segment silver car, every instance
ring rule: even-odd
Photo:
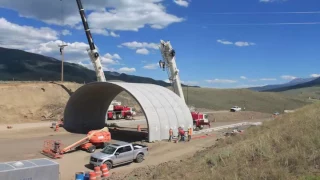
[[[134,161],[138,163],[142,162],[144,159],[145,155],[147,155],[148,151],[148,147],[144,145],[138,144],[133,144],[125,142],[119,142],[107,145],[104,149],[99,152],[93,153],[90,158],[90,164],[94,166],[100,166],[105,163],[108,167],[109,170],[113,167],[118,165],[130,163]]]

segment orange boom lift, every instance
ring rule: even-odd
[[[61,158],[63,154],[64,154],[73,150],[80,149],[87,151],[92,154],[96,149],[97,148],[103,148],[107,143],[111,141],[111,133],[110,133],[108,128],[106,127],[100,130],[93,130],[89,132],[88,132],[87,136],[72,144],[62,149],[61,148],[62,145],[60,141],[50,140],[46,140],[44,143],[43,149],[41,153],[49,157],[54,159]]]

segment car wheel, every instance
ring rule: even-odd
[[[136,162],[139,163],[141,163],[144,159],[144,155],[142,154],[138,154],[136,158]]]
[[[89,147],[87,151],[90,153],[91,153],[95,152],[96,148],[97,147],[93,145]]]
[[[106,164],[108,169],[108,170],[112,169],[113,164],[111,163],[113,162],[107,161],[103,163]]]

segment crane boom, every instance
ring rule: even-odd
[[[174,92],[184,101],[185,101],[180,79],[179,75],[179,71],[177,68],[175,57],[175,52],[171,45],[170,41],[164,42],[166,41],[160,40],[160,43],[159,48],[161,52],[163,59],[163,61],[160,61],[159,64],[163,69],[167,68],[169,72],[168,77],[169,75],[169,79],[172,84]]]
[[[78,7],[79,11],[82,21],[86,35],[88,42],[90,48],[88,49],[87,50],[89,56],[91,61],[92,62],[96,73],[97,79],[97,81],[103,82],[107,81],[106,80],[101,63],[100,57],[93,40],[90,30],[89,25],[88,25],[84,10],[81,0],[76,0],[77,2]]]

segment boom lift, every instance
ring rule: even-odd
[[[78,7],[79,11],[82,21],[86,35],[88,42],[90,48],[88,49],[87,50],[89,56],[91,61],[92,62],[96,73],[97,79],[97,81],[101,82],[105,82],[106,80],[101,63],[100,56],[93,41],[93,39],[90,30],[89,25],[88,25],[84,10],[81,0],[76,0],[77,2]]]
[[[175,92],[184,102],[185,100],[181,83],[179,75],[179,71],[177,68],[175,56],[175,51],[172,47],[170,41],[164,42],[166,41],[160,40],[160,43],[159,48],[161,52],[163,58],[164,59],[159,61],[159,66],[165,71],[167,68],[168,78],[172,85],[174,93]],[[201,129],[205,126],[203,125],[208,125],[210,128],[210,123],[208,119],[208,115],[198,112],[193,112],[192,110],[191,114],[193,119],[193,129],[196,130]]]
[[[87,136],[68,146],[62,149],[61,150],[61,145],[60,141],[50,140],[48,140],[44,142],[44,146],[42,152],[41,151],[42,154],[54,159],[61,158],[63,154],[70,152],[73,150],[79,149],[84,150],[90,153],[93,153],[96,149],[97,148],[102,148],[111,141],[111,135],[108,128],[106,126],[105,128],[98,130],[93,130],[88,132]]]

